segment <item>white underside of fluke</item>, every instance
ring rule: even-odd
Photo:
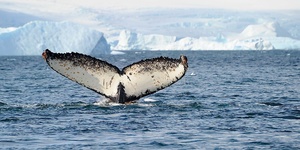
[[[111,99],[116,99],[118,95],[118,88],[119,84],[123,84],[126,97],[126,101],[131,101],[155,92],[164,88],[174,83],[183,77],[187,69],[187,62],[184,62],[180,59],[175,59],[162,57],[144,60],[130,65],[126,67],[121,71],[116,67],[104,61],[85,55],[77,53],[67,53],[65,54],[53,53],[47,49],[43,54],[43,55],[50,67],[62,75],[74,81]]]

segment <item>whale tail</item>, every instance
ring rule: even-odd
[[[104,96],[117,103],[125,103],[137,100],[142,97],[156,92],[169,86],[181,79],[185,74],[188,68],[187,57],[182,55],[177,59],[162,57],[142,60],[125,67],[121,70],[115,66],[106,62],[87,55],[71,52],[73,53],[54,53],[47,49],[42,54],[42,56],[50,67],[57,72],[65,77],[82,85]]]

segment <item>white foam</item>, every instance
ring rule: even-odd
[[[114,50],[113,52],[112,50],[110,54],[115,55],[122,55],[126,53],[120,51],[116,51]]]
[[[108,107],[112,105],[112,101],[111,103],[110,99],[103,97],[100,98],[95,102],[92,104],[95,105],[103,107]]]
[[[193,72],[189,75],[194,76],[195,76],[197,75]]]
[[[151,98],[150,98],[146,98],[142,100],[145,102],[156,102],[159,101]]]

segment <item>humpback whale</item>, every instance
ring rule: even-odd
[[[67,78],[110,99],[112,101],[118,103],[128,103],[135,101],[144,96],[154,93],[171,85],[181,79],[185,74],[188,68],[187,57],[182,55],[178,59],[163,57],[141,60],[125,67],[121,70],[117,67],[105,61],[87,55],[74,52],[68,53],[54,53],[47,49],[42,54],[42,56],[50,67],[58,73]]]

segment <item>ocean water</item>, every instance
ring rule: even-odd
[[[159,51],[153,52],[143,51],[141,52],[127,52],[123,55],[102,55],[97,57],[116,65],[121,68],[141,59],[156,57],[162,55],[177,58],[182,54],[188,56],[189,68],[186,75],[180,81],[165,89],[141,99],[136,104],[126,105],[109,103],[96,93],[81,86],[63,77],[48,67],[41,56],[0,56],[0,149],[300,149],[300,51]]]

